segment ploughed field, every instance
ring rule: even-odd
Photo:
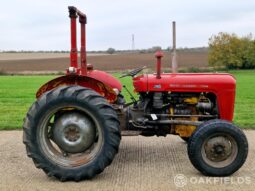
[[[56,76],[45,76],[0,76],[0,129],[17,129],[22,127],[23,119],[28,109],[32,103],[35,99],[35,93],[40,86],[49,80],[55,78]],[[229,71],[237,78],[237,91],[236,95],[235,116],[234,122],[238,125],[243,128],[255,128],[255,74],[255,70],[249,70],[245,71]],[[132,82],[130,77],[120,79],[122,83],[126,85],[130,91],[132,88]],[[128,101],[130,100],[127,92],[123,89],[123,94]],[[114,73],[117,78],[121,73]]]
[[[69,65],[69,54],[65,53],[0,53],[0,71],[4,72],[15,73],[31,73],[56,72],[60,72],[64,71]],[[140,53],[129,54],[115,54],[111,55],[101,54],[88,54],[88,62],[93,64],[94,68],[106,71],[121,71],[135,68],[139,67],[146,66],[151,69],[155,69],[155,63],[156,59],[153,53],[138,54]],[[188,68],[208,67],[208,52],[179,52],[178,55],[178,59],[179,67],[184,68]],[[163,68],[170,68],[171,62],[171,55],[169,52],[165,52],[163,59]]]

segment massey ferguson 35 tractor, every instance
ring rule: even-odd
[[[71,21],[71,42],[70,65],[65,75],[52,80],[43,85],[36,94],[37,99],[29,109],[23,124],[23,141],[26,147],[27,155],[32,158],[36,167],[41,169],[49,176],[54,176],[62,181],[71,180],[78,181],[91,178],[100,173],[111,163],[118,150],[122,135],[163,136],[174,134],[179,136],[187,143],[188,157],[195,168],[205,175],[212,176],[228,176],[235,172],[242,166],[246,159],[248,151],[248,145],[246,137],[242,131],[232,123],[234,109],[236,81],[230,74],[209,73],[205,74],[197,73],[161,73],[161,52],[156,53],[157,62],[156,73],[137,75],[144,68],[138,68],[131,71],[121,77],[133,77],[134,92],[138,94],[137,99],[130,94],[132,102],[127,104],[122,94],[122,84],[112,76],[102,71],[94,70],[92,65],[87,64],[85,36],[86,15],[74,7],[69,7],[69,14]],[[76,39],[76,20],[78,16],[81,30],[80,67],[78,61]]]

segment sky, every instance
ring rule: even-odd
[[[111,47],[118,49],[131,49],[132,45],[131,36],[135,34],[135,48],[138,49],[148,48],[154,46],[160,46],[164,48],[171,46],[172,42],[172,35],[171,28],[172,21],[176,21],[177,31],[177,47],[199,47],[208,45],[208,40],[212,35],[222,32],[236,33],[238,35],[242,36],[255,32],[255,0],[151,0],[89,0],[6,0],[1,2],[0,11],[0,50],[70,50],[70,23],[68,15],[68,5],[76,6],[86,14],[88,19],[87,30],[87,50],[105,50]]]

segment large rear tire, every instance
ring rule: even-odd
[[[242,130],[237,127],[231,123],[226,121],[216,119],[218,120],[207,121],[197,128],[190,138],[188,145],[188,155],[191,162],[195,168],[205,175],[212,176],[227,176],[232,174],[238,170],[242,166],[246,160],[248,152],[248,143],[245,135]]]
[[[27,114],[23,126],[23,141],[26,146],[27,155],[32,158],[36,167],[41,169],[49,176],[53,176],[63,181],[72,180],[79,181],[85,179],[89,179],[102,172],[112,161],[118,150],[121,138],[118,118],[116,112],[104,98],[94,91],[90,89],[78,86],[62,86],[47,92],[43,95],[32,105]]]

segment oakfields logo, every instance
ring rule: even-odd
[[[187,177],[182,174],[177,174],[174,178],[174,183],[176,187],[183,187],[187,185],[188,181]]]
[[[251,177],[246,176],[244,177],[186,177],[185,175],[181,174],[177,174],[174,178],[174,182],[175,186],[180,188],[183,187],[187,186],[189,184],[210,184],[212,185],[217,184],[232,185],[251,184]]]

